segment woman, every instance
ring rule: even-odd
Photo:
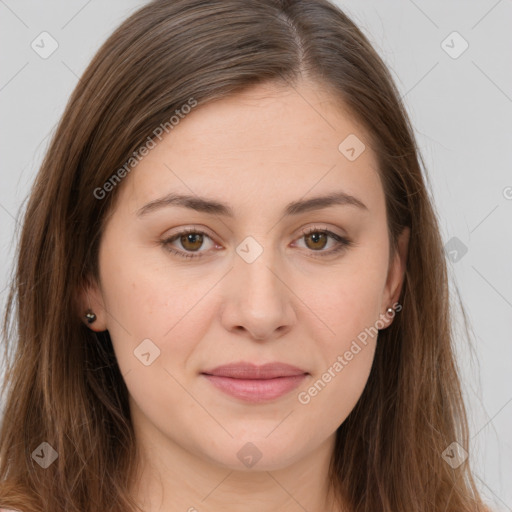
[[[345,14],[325,0],[213,0],[155,0],[127,19],[100,49],[74,91],[37,178],[27,207],[5,322],[7,396],[0,443],[0,506],[23,511],[296,511],[485,511],[469,469],[466,416],[453,355],[446,269],[438,225],[425,184],[413,131],[389,72],[363,34]]]

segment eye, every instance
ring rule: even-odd
[[[302,236],[298,240],[304,239],[306,242],[306,247],[315,253],[314,257],[330,256],[343,250],[355,244],[347,238],[326,229],[320,229],[316,227],[312,227],[302,232]],[[200,250],[204,243],[205,239],[209,239],[213,243],[211,237],[204,231],[192,228],[180,232],[168,238],[161,241],[161,245],[168,251],[178,256],[185,258],[193,258],[204,257],[203,253],[208,251],[208,249],[201,251]],[[327,246],[329,239],[335,240],[334,247],[326,251],[322,250]],[[177,241],[181,246],[183,250],[177,250],[173,245]]]
[[[161,242],[165,249],[172,253],[185,258],[192,258],[201,257],[203,251],[199,251],[204,242],[205,237],[211,240],[211,237],[203,231],[195,229],[187,229],[166,239]],[[177,250],[171,246],[176,240],[180,243],[184,250]],[[193,252],[186,252],[191,251]]]
[[[307,248],[311,249],[315,253],[314,257],[320,257],[329,256],[339,252],[353,245],[353,242],[347,238],[337,234],[327,229],[320,229],[316,227],[312,227],[302,232],[302,236],[300,240],[304,239]],[[324,251],[323,250],[327,245],[329,238],[335,241],[334,247],[328,250]]]

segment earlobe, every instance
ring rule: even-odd
[[[87,323],[91,324],[95,322],[97,318],[97,317],[94,312],[90,309],[88,309],[85,315],[85,320],[86,318]]]
[[[102,294],[99,286],[97,283],[87,280],[82,285],[79,292],[78,308],[80,317],[85,324],[92,330],[96,332],[99,332],[107,330],[107,326],[105,310]]]

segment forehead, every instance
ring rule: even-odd
[[[366,133],[346,110],[338,99],[319,87],[303,84],[295,87],[259,85],[241,93],[196,107],[183,117],[141,161],[127,178],[130,182],[123,193],[132,211],[165,193],[174,192],[212,196],[232,205],[235,210],[250,201],[287,203],[300,197],[341,190],[360,198],[371,209],[383,208],[384,202],[375,156],[369,146]],[[353,152],[345,153],[354,146],[356,159]]]

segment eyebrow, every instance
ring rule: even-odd
[[[187,195],[171,193],[163,197],[154,200],[146,204],[139,209],[136,214],[139,218],[164,207],[178,206],[191,209],[199,212],[234,218],[234,210],[228,205],[219,201],[193,195]],[[312,211],[318,210],[337,205],[351,206],[368,211],[367,207],[362,201],[351,195],[341,191],[338,191],[327,195],[314,197],[309,199],[295,201],[288,204],[284,209],[283,216],[293,216]]]

